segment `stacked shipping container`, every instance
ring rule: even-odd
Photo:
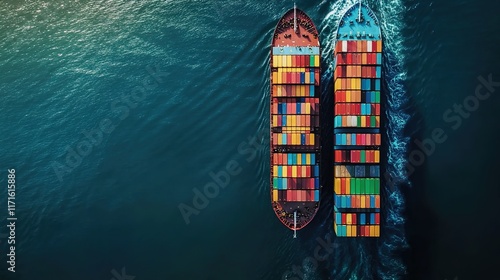
[[[335,48],[334,92],[334,131],[334,224],[334,230],[339,237],[380,237],[380,147],[381,143],[380,124],[380,97],[382,68],[382,40],[359,39],[337,40]]]
[[[319,47],[273,47],[272,53],[271,82],[271,123],[272,153],[271,157],[272,175],[272,201],[281,203],[286,202],[319,202],[319,191],[320,187],[319,174],[319,150],[320,146],[319,135],[319,80],[320,52]]]

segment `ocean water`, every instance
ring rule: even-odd
[[[269,115],[269,48],[273,29],[280,16],[294,4],[290,1],[11,1],[0,2],[0,279],[119,279],[243,279],[497,279],[500,184],[495,171],[500,153],[496,145],[499,134],[496,113],[499,104],[500,58],[497,47],[500,41],[499,3],[488,1],[421,1],[389,0],[367,1],[379,17],[385,39],[384,70],[386,165],[391,183],[385,186],[383,236],[376,240],[336,239],[332,232],[331,176],[328,172],[331,106],[332,102],[331,58],[336,24],[343,10],[356,1],[297,1],[297,6],[309,14],[319,28],[323,52],[324,145],[323,191],[320,211],[312,223],[295,238],[276,218],[269,203]],[[15,203],[15,274],[9,271],[7,191],[8,169],[16,169]],[[454,111],[454,104],[463,104],[465,112]],[[206,188],[210,195],[205,200],[198,197]],[[481,84],[479,99],[473,97]]]

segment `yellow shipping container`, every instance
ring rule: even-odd
[[[360,208],[366,208],[365,197],[366,196],[362,195],[360,197],[361,202],[360,200]]]
[[[278,177],[278,167],[279,166],[275,165],[273,167],[273,177]]]
[[[287,167],[285,166],[283,166],[282,171],[282,177],[288,177],[287,171]]]
[[[297,166],[292,166],[292,177],[295,178],[297,177]]]
[[[367,127],[366,122],[366,117],[365,116],[361,116],[361,127]]]
[[[346,178],[345,181],[346,179],[346,194],[351,194],[350,184],[351,180],[350,178]]]
[[[277,115],[273,115],[272,118],[272,126],[278,126],[278,117]]]
[[[319,67],[320,65],[320,59],[319,55],[315,55],[314,59],[314,63],[315,65],[313,66]]]
[[[370,234],[371,237],[377,236],[375,234],[375,226],[369,226]]]
[[[379,163],[380,161],[380,154],[379,150],[376,150],[374,154],[375,159],[375,163]]]
[[[383,41],[379,40],[377,42],[377,52],[382,52],[382,42]]]
[[[336,194],[340,194],[341,188],[341,179],[339,178],[335,178],[334,181],[334,190]]]
[[[375,227],[375,235],[373,236],[378,237],[380,236],[380,226],[378,225],[373,226]]]
[[[278,201],[278,190],[273,190],[273,201]]]
[[[306,177],[305,173],[306,175],[306,167],[307,166],[303,165],[301,166],[300,166],[302,170],[301,171],[302,176],[305,177]]]
[[[292,57],[291,55],[287,55],[286,58],[286,67],[291,67],[292,65]]]
[[[311,108],[312,104],[310,103],[306,103],[305,106],[305,114],[310,114],[311,110]]]
[[[310,138],[310,145],[314,145],[315,143],[315,141],[314,134],[310,134],[309,136]]]
[[[298,153],[300,154],[297,154],[297,164],[300,165],[302,161],[302,154]]]
[[[346,233],[347,237],[351,237],[351,226],[347,226],[346,229],[347,229],[346,231],[347,235]]]
[[[351,213],[347,213],[346,216],[346,223],[347,225],[351,225],[352,223],[352,215]]]

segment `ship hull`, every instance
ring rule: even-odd
[[[381,177],[381,147],[382,143],[381,124],[382,45],[382,38],[379,23],[372,10],[364,4],[356,4],[346,10],[340,21],[334,51],[334,184],[334,207],[333,211],[334,231],[338,237],[380,237]]]
[[[280,221],[289,229],[296,230],[304,228],[314,217],[319,207],[320,189],[319,173],[320,169],[320,136],[319,132],[320,88],[320,47],[317,29],[310,18],[302,11],[298,9],[291,9],[279,21],[275,29],[272,41],[270,67],[271,71],[270,116],[270,167],[270,193],[273,210]]]

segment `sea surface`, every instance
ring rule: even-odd
[[[269,50],[273,30],[281,15],[293,6],[293,1],[194,0],[108,1],[24,1],[2,0],[0,10],[0,279],[26,280],[110,280],[194,279],[198,280],[315,279],[499,279],[500,181],[497,168],[500,157],[499,140],[500,70],[500,2],[480,0],[434,1],[389,0],[367,1],[380,19],[384,40],[384,96],[387,181],[384,190],[382,238],[376,239],[335,239],[332,227],[331,131],[332,125],[332,53],[336,27],[342,11],[357,1],[296,1],[298,7],[308,13],[318,27],[323,51],[322,78],[324,141],[321,208],[314,221],[295,238],[276,218],[269,201]],[[15,169],[15,272],[8,271],[10,254],[7,202],[8,169]],[[205,200],[198,194],[205,190],[210,194]]]

